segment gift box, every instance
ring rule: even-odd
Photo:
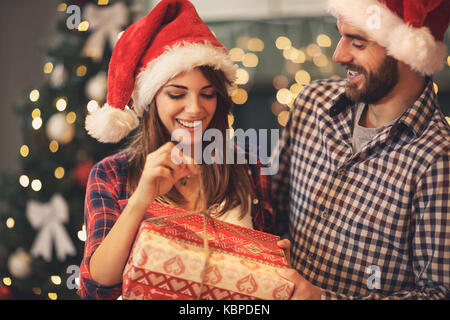
[[[276,273],[276,269],[288,266],[283,250],[276,245],[279,237],[213,219],[205,214],[189,213],[163,204],[155,203],[147,210],[146,219],[141,224],[123,274],[123,298],[130,300],[148,300],[159,299],[190,300],[195,299],[218,300],[280,300],[289,299],[293,289],[293,284]]]

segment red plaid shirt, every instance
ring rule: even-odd
[[[84,299],[116,299],[121,295],[122,289],[121,283],[113,286],[104,286],[95,282],[90,275],[89,264],[92,255],[110,231],[123,209],[118,201],[128,199],[130,194],[127,188],[127,152],[121,152],[104,159],[95,165],[91,172],[86,191],[85,208],[85,220],[87,239],[86,237],[84,256],[80,268],[80,288],[77,293]],[[271,232],[274,225],[275,215],[272,209],[270,193],[271,187],[270,176],[260,175],[261,164],[248,165],[249,174],[252,186],[252,208],[251,212],[254,228],[266,232]]]

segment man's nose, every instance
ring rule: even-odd
[[[352,62],[353,58],[351,54],[347,44],[344,38],[341,38],[341,39],[338,44],[332,58],[335,63],[339,63],[341,64],[348,63]]]

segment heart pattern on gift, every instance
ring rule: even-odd
[[[167,280],[165,278],[163,275],[158,275],[154,273],[151,273],[149,276],[150,284],[153,286],[157,286],[161,283]]]
[[[187,285],[187,281],[180,279],[175,278],[171,278],[169,282],[173,290],[171,291],[177,292],[186,287]]]
[[[289,285],[289,284],[285,284],[273,290],[273,295],[272,295],[275,300],[284,300],[289,299],[292,292],[292,286]]]
[[[258,286],[254,278],[250,273],[249,275],[248,275],[240,280],[236,283],[236,288],[237,286],[238,291],[247,294],[251,294],[255,292],[258,288]]]
[[[206,283],[214,285],[218,283],[222,280],[222,276],[218,267],[216,266],[209,266],[205,277],[205,281]]]
[[[134,264],[139,267],[145,265],[148,260],[148,257],[144,250],[139,250],[139,254],[135,257]]]
[[[166,272],[170,274],[179,275],[185,272],[185,266],[182,260],[178,255],[168,260],[164,263],[163,267],[165,271]]]

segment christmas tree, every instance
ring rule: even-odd
[[[101,144],[87,135],[83,125],[86,114],[100,107],[106,101],[107,73],[109,60],[114,46],[122,31],[135,19],[137,1],[110,1],[106,0],[90,1],[74,0],[60,3],[56,9],[60,18],[57,27],[57,39],[48,50],[43,70],[48,78],[40,87],[28,91],[12,106],[19,117],[24,144],[20,147],[20,172],[5,172],[1,174],[0,239],[0,299],[76,299],[76,280],[84,249],[83,210],[86,183],[93,164],[102,158],[117,151],[122,145]]]

